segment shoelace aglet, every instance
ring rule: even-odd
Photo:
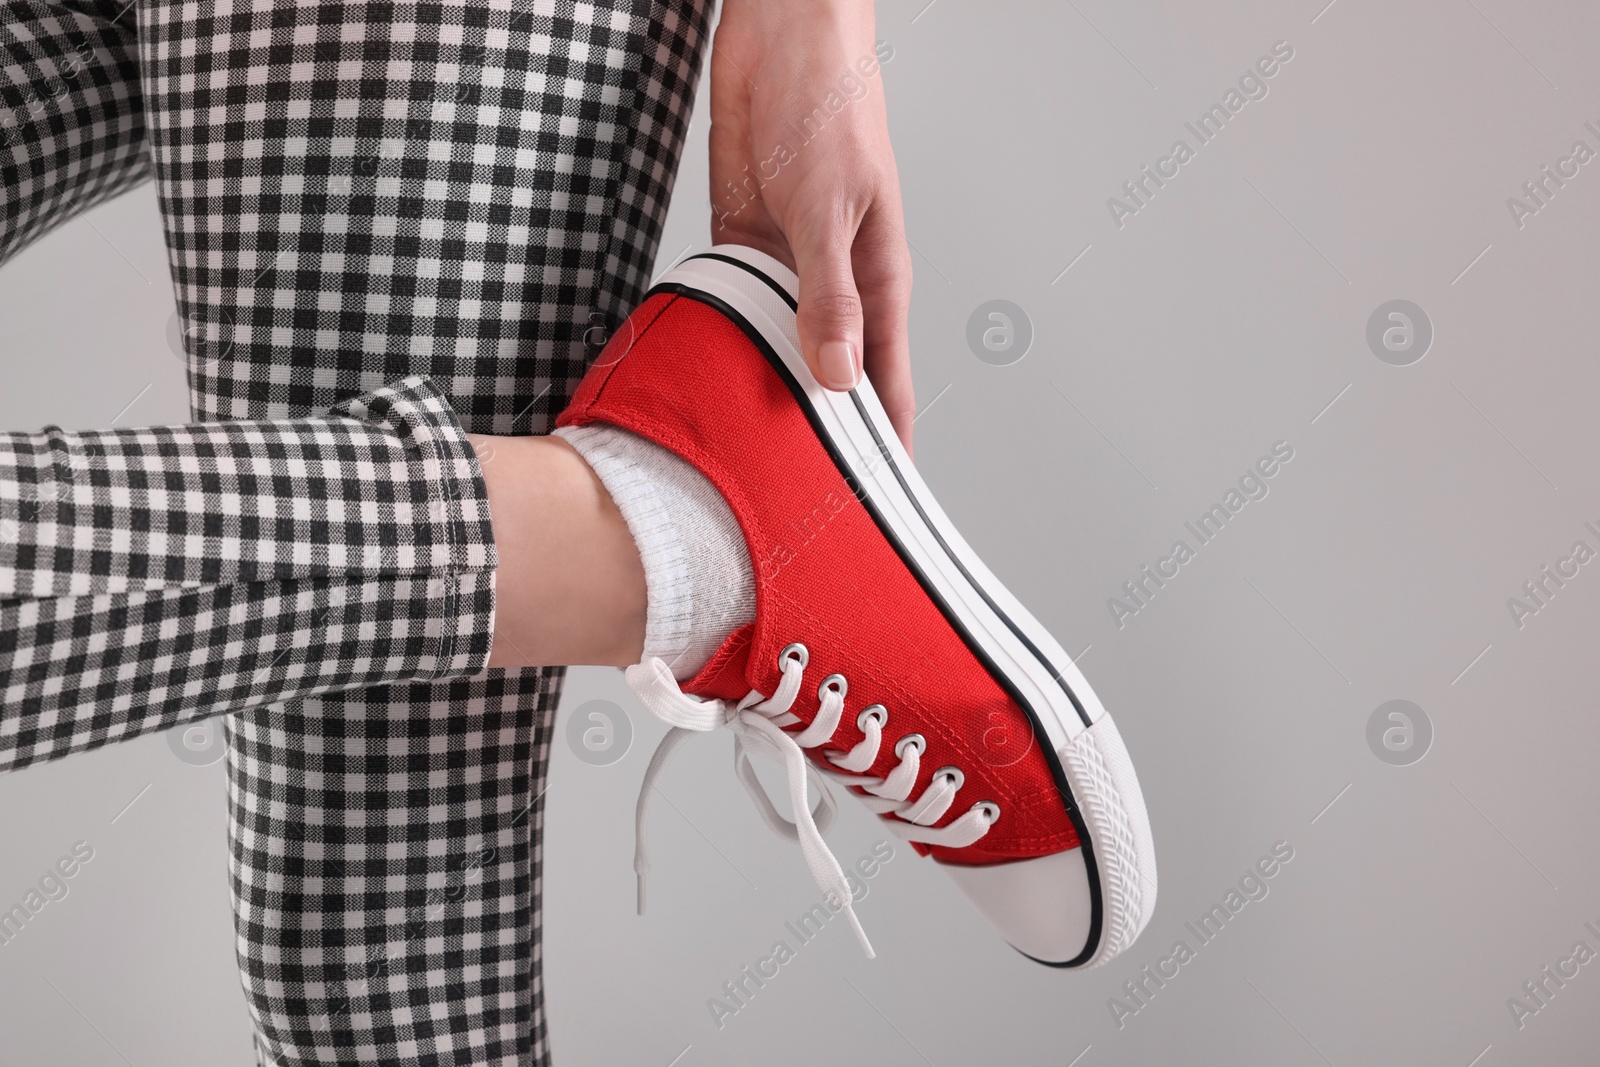
[[[645,913],[645,876],[644,872],[640,871],[636,873],[636,914],[642,917]]]
[[[871,960],[876,958],[875,953],[859,920],[854,912],[852,904],[847,901],[843,909],[867,958]]]

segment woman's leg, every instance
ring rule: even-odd
[[[67,218],[150,178],[151,169],[145,143],[134,17],[127,0],[7,0],[0,15],[0,263]]]
[[[180,312],[188,322],[193,410],[201,418],[303,415],[408,372],[426,375],[442,388],[469,432],[543,432],[595,352],[641,294],[655,251],[707,32],[705,0],[605,3],[226,0],[146,0],[139,10],[146,109]],[[541,798],[559,671],[494,671],[461,681],[391,686],[292,701],[231,719],[229,768],[233,889],[240,960],[264,1064],[515,1064],[547,1063],[539,941]]]
[[[416,377],[351,401],[324,417],[69,433],[0,433],[0,770],[9,770],[222,712],[262,707],[291,697],[382,682],[466,676],[481,670],[489,657],[497,578],[490,496],[469,442],[440,392]],[[585,521],[581,482],[553,481],[553,507]],[[502,598],[513,605],[531,591],[501,584]],[[548,482],[546,464],[529,466],[529,480]],[[536,548],[557,555],[572,551],[556,541]]]
[[[0,433],[0,772],[198,720],[341,690],[477,675],[488,665],[638,663],[644,643],[646,590],[641,559],[622,514],[588,464],[560,437],[468,437],[435,386],[412,377],[345,403],[324,416],[79,432]]]

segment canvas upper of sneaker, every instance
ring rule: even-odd
[[[866,736],[857,723],[859,711],[880,704],[887,714],[879,756],[866,774],[883,777],[900,762],[896,743],[918,734],[924,741],[913,797],[949,767],[961,773],[955,800],[935,826],[948,825],[984,801],[998,806],[1000,816],[978,841],[960,848],[914,844],[945,864],[984,865],[1051,855],[1079,847],[1081,830],[1066,800],[1057,763],[1004,683],[986,665],[879,526],[835,461],[781,376],[739,327],[710,305],[673,292],[649,297],[585,379],[559,424],[604,421],[644,436],[689,461],[721,491],[744,532],[757,577],[755,623],[733,634],[702,671],[682,687],[688,693],[737,701],[752,690],[772,694],[781,682],[781,652],[798,641],[809,653],[804,688],[792,709],[802,728],[817,714],[819,684],[836,674],[848,684],[843,715],[830,743],[807,751],[815,763],[832,770],[824,752],[843,754]]]

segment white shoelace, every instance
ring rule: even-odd
[[[846,914],[868,958],[875,955],[854,910],[847,878],[822,836],[836,815],[832,797],[819,778],[819,804],[812,810],[806,780],[813,767],[802,751],[831,741],[841,719],[848,684],[842,675],[829,675],[818,688],[819,710],[810,725],[796,735],[781,729],[803,721],[789,712],[799,694],[809,651],[797,642],[780,652],[781,682],[770,698],[754,689],[739,701],[705,700],[683,693],[666,662],[654,657],[625,670],[627,684],[650,713],[672,727],[649,762],[636,807],[636,870],[639,914],[644,912],[644,879],[649,868],[645,824],[648,801],[668,757],[690,732],[707,732],[726,725],[735,735],[735,771],[771,830],[799,842],[807,865],[819,888]],[[866,737],[846,753],[825,753],[836,770],[828,772],[844,784],[863,788],[869,795],[861,798],[878,814],[895,816],[890,825],[904,840],[955,848],[965,847],[982,838],[1000,815],[998,804],[981,800],[944,828],[930,826],[948,812],[964,779],[958,767],[940,768],[918,798],[910,800],[927,741],[919,734],[904,735],[894,747],[900,763],[884,778],[861,775],[878,757],[889,712],[880,704],[861,710],[856,723]],[[751,753],[774,759],[785,767],[795,822],[782,818],[760,784],[748,759]]]

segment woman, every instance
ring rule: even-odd
[[[532,1064],[549,1062],[540,967],[540,800],[561,671],[524,664],[587,661],[538,642],[568,630],[534,609],[525,653],[496,639],[496,666],[481,674],[490,587],[506,606],[517,594],[502,575],[513,532],[491,519],[458,429],[485,435],[545,434],[603,341],[641,297],[652,267],[706,42],[711,8],[700,0],[458,3],[251,0],[13,0],[0,24],[0,261],[80,211],[155,175],[187,345],[193,416],[227,428],[5,436],[1,500],[0,767],[17,767],[208,714],[228,713],[231,866],[241,969],[262,1064]],[[910,273],[880,83],[840,97],[840,76],[875,54],[871,5],[863,0],[726,0],[711,55],[713,239],[761,247],[798,269],[805,357],[821,382],[848,389],[865,367],[907,445],[914,408],[905,335]],[[520,523],[518,554],[618,551],[619,518],[587,472],[552,450],[529,498],[572,518],[565,535]],[[363,523],[296,523],[297,501],[373,502],[392,506]],[[429,900],[448,871],[476,858],[484,870],[473,912]],[[828,122],[778,163],[789,121],[821,109]],[[142,494],[139,519],[85,505],[127,489]],[[235,471],[227,485],[183,481],[197,456]],[[125,692],[128,674],[166,671],[164,685]],[[105,551],[59,552],[77,526]],[[236,528],[241,494],[266,521]],[[526,603],[578,603],[538,586]],[[639,575],[612,568],[624,599]],[[59,692],[95,686],[78,704]],[[298,477],[274,481],[288,456]],[[45,688],[61,710],[40,715]],[[361,664],[329,678],[325,663]]]

